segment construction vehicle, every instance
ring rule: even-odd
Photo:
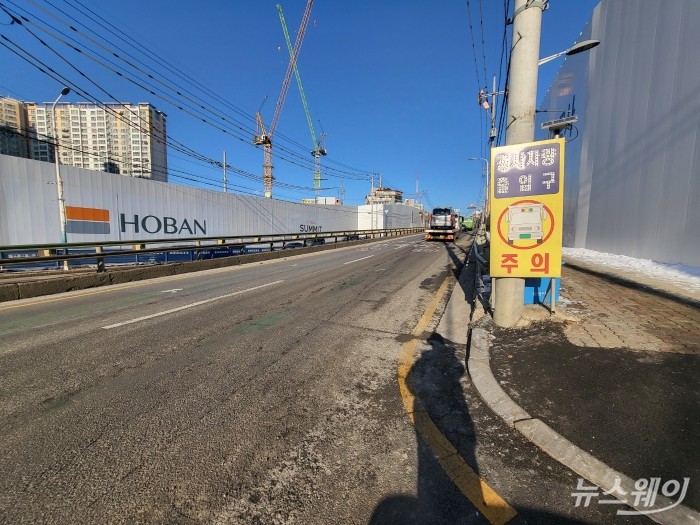
[[[266,198],[271,198],[274,178],[273,174],[272,157],[272,141],[287,94],[292,72],[294,69],[299,52],[305,33],[314,0],[308,0],[297,35],[294,47],[291,54],[290,59],[282,85],[273,116],[269,128],[265,129],[260,111],[256,115],[256,133],[252,140],[254,144],[263,146],[264,153],[263,174],[264,192]]]
[[[439,208],[434,208],[430,216],[429,226],[425,231],[425,240],[434,240],[453,241],[457,240],[460,231],[459,218],[459,214],[449,207],[441,207]]]
[[[475,220],[474,218],[470,216],[471,217],[462,217],[461,220],[461,226],[463,231],[470,231],[474,229],[475,224]]]

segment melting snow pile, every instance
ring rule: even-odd
[[[645,259],[639,259],[627,256],[612,254],[579,248],[563,248],[563,254],[575,261],[586,262],[591,264],[640,273],[650,278],[662,280],[693,291],[700,291],[700,268],[676,264],[662,263]]]

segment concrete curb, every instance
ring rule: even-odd
[[[467,265],[464,264],[455,283],[442,316],[437,326],[436,331],[445,339],[458,344],[467,345],[467,331],[464,326],[463,320],[469,318],[470,314],[470,305],[464,296],[463,287],[467,277]]]
[[[674,505],[673,501],[662,495],[657,495],[654,506],[650,508],[635,503],[632,493],[636,490],[634,480],[618,472],[578,447],[559,434],[539,419],[533,418],[511,399],[499,385],[490,368],[490,351],[492,336],[484,327],[475,327],[472,331],[471,346],[467,366],[469,374],[475,387],[486,404],[512,427],[550,456],[582,477],[635,510],[619,510],[629,515],[643,514],[657,523],[672,525],[700,525],[700,513],[684,505]]]
[[[490,346],[489,339],[492,336],[483,329],[477,328],[472,330],[469,358],[467,362],[469,375],[476,389],[492,410],[512,427],[518,421],[531,419],[530,415],[513,401],[500,386],[492,373],[490,367],[488,350]]]

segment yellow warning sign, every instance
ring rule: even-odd
[[[490,194],[491,229],[490,236],[490,276],[495,277],[561,277],[561,267],[564,175],[564,155],[565,141],[561,138],[494,148],[491,153]]]

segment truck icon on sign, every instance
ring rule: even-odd
[[[517,240],[536,240],[538,244],[542,242],[544,236],[543,231],[544,222],[548,217],[547,213],[542,203],[528,203],[509,206],[506,218],[508,226],[508,232],[507,239],[509,244],[513,244]]]

